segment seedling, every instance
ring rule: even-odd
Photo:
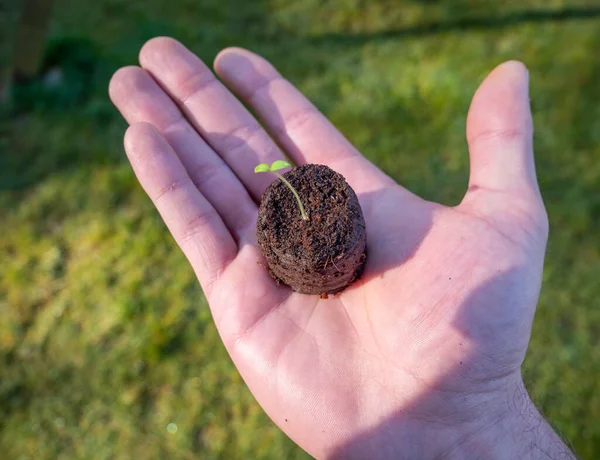
[[[286,184],[292,192],[296,199],[298,203],[301,213],[303,220],[307,221],[309,220],[299,196],[297,192],[291,184],[279,173],[277,171],[291,166],[291,164],[285,161],[281,160],[276,160],[269,166],[268,164],[262,163],[256,166],[254,170],[255,173],[270,172],[274,174]]]

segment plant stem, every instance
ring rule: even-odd
[[[294,188],[282,175],[275,171],[271,171],[287,185],[294,195],[298,203],[301,212],[302,218],[303,220],[308,221],[309,219],[306,213],[302,203],[298,194]]]

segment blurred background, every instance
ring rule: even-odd
[[[293,82],[373,161],[391,176],[425,198],[450,205],[457,204],[466,188],[468,168],[464,121],[473,92],[489,70],[506,59],[521,59],[530,68],[538,175],[552,224],[543,287],[525,368],[526,383],[541,410],[584,459],[600,458],[600,8],[599,1],[533,0],[335,0],[98,0],[91,2],[71,0],[4,0],[0,7],[3,105],[0,126],[0,451],[5,459],[306,458],[265,416],[244,385],[223,348],[194,275],[134,177],[123,153],[122,138],[126,125],[107,98],[108,80],[119,66],[137,63],[137,52],[146,39],[162,34],[176,37],[210,63],[221,48],[240,44],[266,56]],[[29,8],[26,24],[18,25],[24,7]]]

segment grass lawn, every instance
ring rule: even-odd
[[[543,287],[525,368],[526,381],[539,407],[584,458],[600,458],[600,60],[600,12],[591,1],[533,0],[482,2],[471,0],[338,0],[201,0],[93,1],[57,0],[49,40],[50,65],[62,69],[62,78],[51,89],[35,83],[16,88],[14,107],[0,123],[0,457],[8,459],[307,458],[263,414],[227,357],[193,274],[135,179],[122,150],[124,123],[108,101],[106,88],[111,73],[121,65],[135,63],[137,52],[147,38],[165,33],[179,39],[210,62],[222,47],[241,44],[267,56],[322,109],[365,155],[401,183],[430,200],[456,205],[465,191],[468,169],[464,122],[472,94],[486,73],[505,59],[520,59],[530,67],[538,174],[552,224]]]

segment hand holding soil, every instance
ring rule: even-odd
[[[466,126],[471,168],[468,189],[461,203],[452,207],[426,201],[396,183],[360,154],[309,101],[266,60],[246,50],[231,48],[220,53],[214,65],[220,82],[207,65],[174,39],[159,38],[149,41],[140,52],[141,67],[126,67],[116,73],[110,85],[111,97],[131,125],[125,136],[125,147],[136,174],[198,276],[225,346],[254,396],[277,425],[310,454],[319,458],[532,458],[553,452],[568,457],[568,450],[535,409],[524,388],[520,371],[528,341],[540,287],[548,224],[535,176],[527,71],[521,63],[509,62],[497,67],[480,86],[471,105]],[[282,181],[269,174],[254,174],[255,165],[285,158],[281,148],[299,166],[283,175],[297,190],[309,220],[305,222],[293,195]],[[362,270],[365,230],[368,257],[361,277],[344,289]],[[343,290],[328,299],[300,293],[321,294]],[[263,124],[259,123],[239,100],[253,109]]]

